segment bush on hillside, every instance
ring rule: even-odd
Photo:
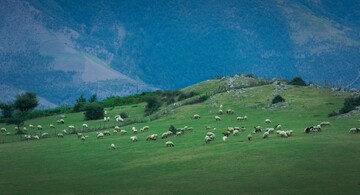
[[[278,95],[276,95],[272,100],[272,104],[275,104],[281,102],[285,102],[285,100],[282,96]]]
[[[200,103],[205,101],[211,96],[207,95],[200,95],[202,96],[195,97],[185,101],[184,103],[183,101],[183,105],[188,105]]]
[[[300,77],[298,76],[299,77],[295,77],[288,83],[291,85],[302,86],[306,86],[307,85],[304,80]]]
[[[145,116],[151,115],[151,114],[155,112],[160,108],[162,104],[161,103],[158,99],[159,98],[157,98],[153,96],[154,97],[149,97],[145,99],[145,101],[147,104],[145,108]]]
[[[101,104],[97,103],[90,103],[92,104],[87,104],[87,106],[85,108],[84,117],[85,115],[85,120],[91,120],[102,119],[104,116],[104,108]]]
[[[126,113],[122,112],[123,113],[120,113],[121,118],[124,118],[122,119],[128,118],[128,115]]]
[[[346,98],[343,106],[339,111],[339,114],[342,114],[347,113],[353,110],[358,106],[360,105],[360,96],[356,97],[352,97]]]

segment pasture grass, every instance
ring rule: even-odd
[[[63,137],[10,143],[0,145],[0,188],[2,194],[211,194],[360,194],[360,169],[359,165],[360,155],[360,134],[348,134],[349,128],[359,126],[358,116],[340,119],[326,117],[329,112],[341,108],[344,96],[334,96],[328,89],[317,89],[310,87],[292,87],[280,93],[287,101],[287,108],[275,108],[269,107],[274,89],[271,84],[258,87],[247,88],[240,93],[236,91],[217,94],[200,104],[182,106],[174,110],[174,114],[153,121],[121,127],[128,131],[128,135],[115,134],[100,140],[95,139],[95,132],[86,133],[90,138],[84,142],[79,141],[74,134]],[[254,126],[270,127],[279,122],[285,130],[292,129],[295,135],[288,138],[281,138],[272,133],[268,139],[262,139],[262,134],[253,134],[253,141],[247,141],[247,134],[251,132]],[[178,128],[186,126],[194,128],[177,137],[173,136],[165,140],[145,141],[146,137],[152,133],[163,134],[172,125]],[[126,106],[109,109],[110,117],[125,111],[130,117],[142,117],[145,104]],[[244,126],[247,130],[238,136],[230,136],[225,144],[221,141],[222,133],[227,127]],[[323,128],[322,132],[311,134],[304,134],[303,129],[308,126],[317,124],[322,121],[330,121],[331,125]],[[67,114],[65,127],[70,124],[80,127],[83,122],[83,113]],[[150,126],[150,130],[138,134],[139,141],[134,143],[130,142],[131,127],[141,128],[146,125]],[[57,120],[58,116],[34,119],[25,123],[30,124],[47,126]],[[206,145],[203,138],[208,131],[205,126],[215,128],[216,140]],[[222,121],[214,121],[221,103],[224,110],[230,108],[236,111],[234,115],[221,114]],[[104,125],[102,120],[85,122],[91,126]],[[236,116],[248,115],[248,121],[236,121]],[[175,142],[175,147],[164,147],[167,140]],[[191,119],[194,114],[198,114],[202,117],[197,120]],[[264,124],[266,118],[272,119],[272,124]],[[111,143],[116,143],[117,150],[110,149]]]

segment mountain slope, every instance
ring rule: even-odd
[[[41,96],[56,104],[71,103],[82,93],[86,96],[96,92],[100,98],[110,95],[124,95],[158,88],[165,89],[181,88],[217,76],[238,73],[252,73],[266,78],[281,77],[289,79],[297,75],[301,76],[306,80],[321,84],[327,83],[345,87],[359,87],[360,35],[360,20],[360,2],[355,0],[336,2],[316,0],[296,0],[244,1],[226,0],[221,2],[204,0],[197,1],[177,0],[141,1],[136,0],[115,2],[88,0],[71,1],[67,0],[5,0],[0,3],[0,16],[5,19],[0,21],[0,52],[1,82],[14,88],[35,91]],[[102,91],[108,81],[113,84]]]

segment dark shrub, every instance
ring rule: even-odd
[[[273,104],[275,104],[281,102],[285,102],[285,100],[282,96],[278,95],[277,95],[273,98],[272,103]]]
[[[87,106],[85,108],[85,113],[84,111],[85,119],[86,120],[93,120],[100,119],[104,117],[104,108],[101,104],[97,103],[90,103],[92,104],[87,104]]]
[[[289,82],[289,84],[293,85],[302,86],[306,86],[306,84],[304,80],[300,77],[298,76],[299,77],[294,77],[292,81]]]

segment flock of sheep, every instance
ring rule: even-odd
[[[247,141],[252,141],[253,138],[253,134],[262,133],[262,138],[265,139],[270,137],[270,135],[276,132],[277,136],[285,138],[292,136],[294,131],[292,130],[282,130],[281,124],[277,124],[272,127],[268,127],[262,130],[261,126],[255,126],[251,132],[247,136]],[[237,136],[246,131],[246,129],[243,125],[242,127],[228,127],[225,131],[221,132],[222,136],[222,141],[226,143],[230,135]],[[65,135],[74,134],[82,141],[86,141],[89,137],[81,133],[77,132],[74,125],[69,125],[67,130],[65,129],[55,135],[59,138],[63,138]],[[102,139],[106,136],[114,135],[119,133],[121,135],[127,135],[128,131],[122,129],[118,126],[115,126],[112,132],[106,131],[96,132],[96,139]],[[192,127],[184,126],[183,128],[179,128],[175,131],[167,131],[161,134],[161,139],[166,139],[171,136],[179,136],[190,130],[194,130]],[[321,122],[320,124],[313,126],[307,127],[304,129],[304,133],[312,133],[319,132],[325,126],[330,125],[330,122]],[[204,129],[209,130],[204,137],[205,145],[215,140],[215,136],[216,128],[212,128],[207,125]],[[138,129],[132,126],[131,131],[133,135],[129,137],[131,142],[137,142],[138,140],[137,133],[145,132],[150,129],[148,125]],[[48,132],[44,132],[39,135],[24,134],[23,138],[27,140],[38,140],[41,138],[45,138],[50,137]],[[222,105],[221,104],[217,114],[214,118],[216,122],[220,122],[222,119],[219,115],[223,115]],[[146,141],[155,141],[159,138],[158,134],[151,134],[146,137]],[[245,116],[237,116],[236,121],[247,121],[249,117]],[[122,122],[125,120],[120,115],[116,115],[114,118],[116,122]],[[65,124],[64,116],[62,115],[60,119],[55,122],[59,125]],[[360,128],[351,128],[348,133],[360,133]],[[171,141],[165,141],[165,147],[172,147],[176,145]],[[269,118],[264,120],[265,125],[271,126],[272,122]],[[111,120],[106,111],[105,112],[104,122],[107,122]],[[227,109],[225,113],[232,116],[235,112],[231,109]],[[191,119],[198,120],[201,118],[199,114],[194,114]],[[89,129],[88,125],[84,123],[82,126],[82,130]],[[10,134],[5,128],[1,128],[1,132],[5,132],[7,135]],[[42,125],[37,125],[36,127],[39,131],[43,129]],[[49,129],[56,128],[54,124],[49,124]],[[109,146],[113,149],[116,149],[116,145],[113,143]],[[28,128],[35,129],[34,125],[30,124]],[[23,127],[23,131],[27,132],[27,127]]]

